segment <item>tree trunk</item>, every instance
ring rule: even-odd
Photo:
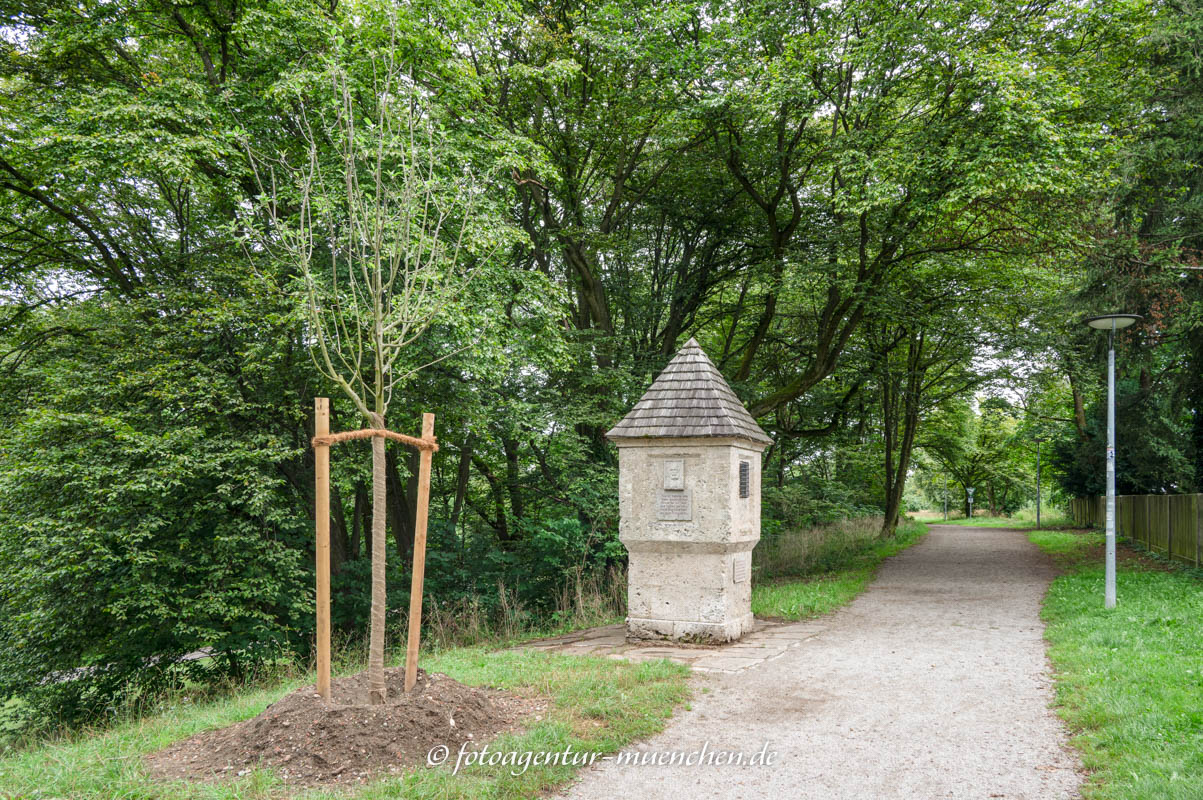
[[[885,430],[886,450],[886,491],[885,516],[881,533],[881,537],[891,537],[895,535],[911,459],[919,423],[921,394],[925,369],[922,358],[926,340],[926,331],[911,332],[907,355],[905,384],[902,388],[888,380],[883,380],[883,420],[887,426]],[[901,437],[897,436],[898,409],[901,405],[902,426]],[[895,464],[893,453],[896,444],[897,450],[897,461]],[[900,390],[903,396],[896,396]]]
[[[475,443],[475,434],[470,432],[461,449],[459,462],[457,471],[456,488],[453,506],[450,519],[450,527],[454,530],[459,523],[469,482],[471,461]]]
[[[472,462],[489,484],[496,515],[496,520],[490,519],[484,514],[481,515],[495,530],[500,542],[508,542],[511,537],[507,522],[502,483],[496,476],[488,463],[478,456],[472,455]]]
[[[506,487],[510,502],[512,517],[516,521],[524,518],[524,506],[520,483],[520,472],[518,442],[510,437],[504,436],[502,440],[503,448],[506,459]]]
[[[386,483],[388,499],[388,525],[392,532],[397,557],[403,561],[407,560],[413,548],[415,507],[417,487],[417,455],[416,451],[407,455],[398,455],[395,451],[386,454]],[[402,481],[398,463],[398,458],[407,458],[407,479]]]
[[[366,491],[358,481],[355,486],[352,527],[352,534],[350,548],[351,558],[358,559],[361,554],[361,546],[362,532],[365,526],[364,521],[366,513]]]
[[[369,705],[379,705],[385,703],[386,691],[384,672],[384,660],[386,605],[386,577],[385,568],[387,548],[386,543],[386,456],[385,441],[383,437],[376,436],[372,438],[373,487],[372,533],[372,584],[368,670],[369,684]]]
[[[897,466],[893,471],[894,479],[893,484],[887,487],[888,493],[886,505],[886,514],[881,535],[885,537],[891,537],[895,535],[904,495],[907,477],[919,421],[918,406],[917,400],[913,403],[908,399],[904,416],[902,438],[899,445]]]
[[[348,558],[349,544],[349,538],[346,519],[341,496],[336,485],[331,485],[331,506],[333,519],[330,532],[331,536],[330,570],[332,575],[337,575]]]
[[[1071,370],[1067,368],[1066,375],[1070,386],[1073,404],[1073,412],[1074,426],[1079,440],[1087,440],[1087,423],[1084,398]]]
[[[895,499],[895,488],[896,478],[894,470],[895,444],[897,433],[897,385],[891,369],[889,352],[879,344],[875,348],[884,354],[881,363],[880,390],[881,394],[884,483],[883,523],[879,535],[882,539],[893,536],[898,509]]]

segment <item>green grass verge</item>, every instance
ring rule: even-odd
[[[847,604],[863,591],[873,578],[880,563],[885,559],[916,543],[927,532],[927,526],[921,522],[910,520],[900,524],[893,539],[868,539],[861,547],[851,551],[839,564],[829,565],[829,570],[820,574],[761,582],[752,587],[752,609],[756,616],[799,620],[820,616]]]
[[[1104,573],[1101,554],[1102,534],[1043,531],[1029,534],[1029,539],[1054,556],[1066,572],[1052,583],[1043,608],[1050,658],[1055,669],[1058,711],[1076,732],[1074,743],[1081,751],[1085,766],[1093,772],[1084,792],[1090,800],[1198,800],[1203,792],[1203,583],[1182,570],[1169,570],[1136,556],[1120,557],[1117,572],[1117,609],[1103,609]]]
[[[570,779],[577,769],[571,766],[532,766],[517,776],[513,766],[473,767],[453,775],[450,768],[421,768],[353,790],[295,792],[281,785],[269,771],[258,771],[238,781],[218,784],[155,783],[147,776],[141,757],[205,729],[222,727],[257,715],[270,703],[304,683],[296,682],[273,689],[249,692],[198,707],[178,706],[154,717],[119,725],[103,732],[75,734],[69,741],[48,744],[0,759],[0,798],[98,798],[136,798],[140,800],[254,800],[286,796],[380,800],[387,798],[495,798],[532,798]],[[492,651],[482,647],[445,650],[422,661],[424,669],[447,674],[464,683],[546,694],[554,700],[549,714],[520,734],[503,737],[490,744],[491,751],[538,751],[610,752],[661,730],[675,708],[688,699],[688,668],[665,661],[634,664],[610,659],[568,656],[530,651]]]

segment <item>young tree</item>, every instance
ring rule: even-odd
[[[343,43],[336,40],[311,89],[322,99],[310,103],[298,89],[299,125],[308,155],[301,165],[278,162],[286,177],[283,188],[272,182],[269,212],[277,231],[275,242],[301,275],[311,355],[319,371],[341,388],[371,428],[384,429],[393,392],[420,368],[402,357],[457,296],[472,276],[467,264],[469,223],[481,192],[470,170],[456,172],[439,163],[443,144],[423,89],[399,60],[396,22],[390,18],[385,43],[369,57],[370,71],[357,54],[355,72],[347,66],[352,60]],[[386,457],[384,436],[373,436],[372,441],[372,580],[369,664],[369,703],[382,704],[386,696],[384,669],[386,522]],[[286,214],[285,203],[295,203],[295,219]],[[371,77],[359,83],[357,76],[366,72]]]

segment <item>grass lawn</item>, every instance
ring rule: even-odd
[[[426,670],[445,673],[466,684],[495,686],[520,692],[537,692],[553,698],[552,712],[519,735],[503,737],[490,744],[490,751],[587,751],[610,752],[660,731],[676,707],[688,700],[688,668],[665,661],[633,664],[622,661],[534,652],[493,651],[483,648],[456,648],[430,656],[421,663]],[[264,770],[226,784],[159,784],[148,779],[140,757],[202,730],[225,726],[257,715],[270,703],[304,683],[297,682],[267,690],[252,691],[196,707],[181,705],[149,718],[122,724],[104,732],[75,734],[70,740],[48,744],[0,759],[0,798],[44,799],[127,798],[142,800],[247,800],[288,796],[290,792]],[[570,779],[577,769],[570,766],[532,766],[521,775],[511,775],[512,766],[473,767],[453,776],[449,768],[419,768],[402,777],[387,778],[354,791],[290,793],[305,798],[331,797],[379,800],[386,798],[529,798]]]
[[[1030,533],[1028,538],[1055,557],[1065,571],[1051,586],[1042,611],[1056,675],[1058,711],[1077,734],[1074,740],[1092,776],[1084,792],[1090,800],[1196,800],[1203,796],[1203,583],[1198,572],[1169,568],[1121,550],[1117,573],[1117,609],[1103,610],[1102,533],[1040,531]]]
[[[976,516],[971,519],[962,517],[953,518],[946,522],[941,518],[924,520],[930,524],[996,528],[1035,529],[1036,525],[1034,513],[1022,512],[1011,517],[998,517]],[[1043,513],[1041,517],[1041,529],[1061,529],[1073,527],[1073,521],[1054,511],[1053,513]]]
[[[912,520],[900,523],[895,538],[887,540],[866,539],[858,546],[843,552],[838,563],[824,563],[824,571],[814,574],[754,583],[752,594],[752,608],[755,615],[797,620],[820,616],[847,604],[864,590],[874,577],[877,568],[882,561],[917,542],[928,529],[924,523]]]

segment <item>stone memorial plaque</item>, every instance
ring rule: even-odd
[[[656,509],[657,519],[663,521],[692,521],[692,499],[690,490],[681,490],[677,491],[661,490],[658,494]]]
[[[750,578],[750,553],[736,553],[733,558],[733,582],[738,583],[747,582]]]
[[[673,459],[664,462],[664,483],[663,488],[666,490],[682,490],[685,488],[684,483],[684,459]]]

